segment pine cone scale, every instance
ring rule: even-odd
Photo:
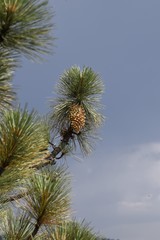
[[[70,125],[74,132],[78,134],[84,127],[85,126],[85,122],[86,116],[84,108],[80,105],[78,104],[74,104],[70,107],[69,116]]]

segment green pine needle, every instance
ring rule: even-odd
[[[82,72],[79,67],[75,66],[64,72],[60,79],[60,82],[58,86],[58,93],[62,95],[65,98],[73,101],[77,103],[81,104],[86,102],[94,104],[95,100],[98,100],[97,96],[103,93],[103,87],[104,87],[100,78],[98,74],[94,72],[91,68],[87,67],[83,67]]]
[[[68,70],[64,72],[60,79],[59,83],[57,87],[58,99],[51,107],[52,108],[51,119],[53,122],[53,128],[56,127],[58,131],[62,129],[66,124],[68,120],[68,113],[72,104],[77,104],[81,105],[85,109],[86,117],[87,125],[86,123],[86,128],[92,128],[100,126],[103,120],[103,116],[99,113],[101,96],[104,90],[104,86],[98,74],[94,72],[91,68],[84,67],[81,72],[80,68],[75,66]]]
[[[60,240],[58,239],[69,240],[74,240],[72,239],[81,240],[97,240],[97,234],[92,231],[94,230],[90,227],[91,226],[84,221],[84,220],[80,223],[74,220],[75,221],[66,222],[61,225],[57,226],[56,226],[55,230],[53,230],[52,238],[47,238],[49,239]]]
[[[92,144],[90,141],[93,137],[97,128],[101,125],[104,119],[103,115],[100,113],[101,107],[100,101],[102,94],[104,90],[104,86],[101,79],[99,75],[92,70],[92,69],[88,67],[84,67],[81,71],[79,67],[74,66],[64,72],[60,79],[57,89],[58,96],[56,101],[51,105],[51,113],[50,117],[51,127],[55,135],[61,133],[64,129],[68,129],[70,127],[69,112],[72,105],[75,104],[82,106],[85,111],[85,125],[81,131],[79,135],[75,136],[75,138],[71,139],[70,143],[73,143],[74,146],[76,146],[77,139],[82,151],[86,154],[90,152],[92,148]]]
[[[59,224],[63,221],[69,216],[70,212],[70,199],[69,195],[70,191],[70,179],[69,175],[66,170],[62,167],[50,167],[35,173],[29,180],[25,182],[24,186],[25,192],[27,189],[27,195],[25,195],[24,200],[22,207],[27,213],[36,223],[39,227],[43,224],[48,225],[55,224]]]
[[[1,119],[0,126],[0,171],[1,169],[0,178],[0,191],[2,192],[18,184],[18,180],[25,178],[27,176],[33,171],[30,167],[36,163],[43,161],[46,150],[48,146],[49,134],[48,129],[44,122],[40,118],[34,110],[30,114],[26,107],[22,111],[20,108],[7,111],[4,111]]]
[[[13,78],[14,69],[17,64],[17,61],[16,56],[15,56],[8,51],[4,49],[0,48],[0,112],[7,107],[9,107],[14,99],[15,99],[15,93],[12,86],[11,82],[12,76]]]
[[[48,0],[1,0],[0,3],[0,45],[6,48],[11,49],[19,53],[23,53],[26,57],[33,58],[38,57],[42,54],[51,52],[53,40],[52,33],[53,25],[51,21],[53,14],[48,4]]]
[[[34,227],[32,223],[31,224],[31,219],[29,218],[25,212],[21,212],[19,216],[19,214],[14,215],[12,211],[10,209],[7,211],[7,215],[4,220],[3,218],[3,223],[1,228],[3,233],[3,238],[7,240],[19,240],[26,239],[30,237]]]

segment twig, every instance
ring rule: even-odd
[[[21,193],[14,195],[13,195],[4,200],[2,200],[2,204],[15,201],[24,197],[25,194],[27,194],[27,192],[23,193]]]

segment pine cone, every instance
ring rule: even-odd
[[[85,118],[86,120],[85,112],[84,108],[81,105],[77,104],[73,104],[70,108],[69,115],[69,119],[71,127],[76,134],[78,134],[82,129],[85,125]]]

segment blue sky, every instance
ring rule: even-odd
[[[160,232],[160,118],[160,93],[160,29],[159,25],[160,21],[160,1],[156,0],[98,0],[49,0],[55,12],[54,21],[55,25],[54,34],[56,38],[53,56],[47,57],[47,62],[38,64],[24,60],[22,68],[18,69],[15,75],[14,82],[18,90],[18,96],[23,105],[27,101],[29,106],[36,109],[41,113],[47,113],[49,109],[48,99],[53,98],[54,87],[64,70],[74,65],[89,66],[100,74],[105,84],[105,93],[102,98],[104,107],[103,114],[107,117],[104,125],[99,132],[104,140],[97,142],[95,150],[91,156],[80,163],[71,159],[67,159],[73,178],[73,207],[79,220],[85,218],[94,226],[96,230],[108,237],[124,240],[159,240]]]

